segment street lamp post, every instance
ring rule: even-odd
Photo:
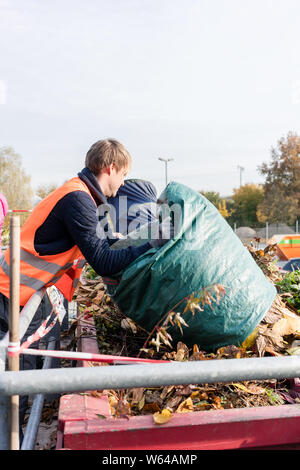
[[[240,173],[240,188],[242,185],[242,172],[246,169],[243,167],[238,165],[237,167]]]
[[[160,157],[158,157],[159,160],[165,162],[165,172],[166,186],[168,183],[167,169],[167,165],[169,161],[173,161],[175,159],[173,158],[169,158],[165,159]]]

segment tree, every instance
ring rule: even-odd
[[[291,132],[279,140],[276,148],[271,148],[271,162],[262,164],[258,169],[265,178],[264,188],[265,198],[258,207],[258,217],[260,221],[293,223],[300,214],[300,137],[296,134]]]
[[[274,189],[268,192],[265,197],[261,204],[259,204],[257,211],[257,217],[260,222],[280,223],[284,222],[289,225],[293,225],[299,213],[299,205],[297,199],[286,195],[279,189]]]
[[[234,189],[234,193],[232,197],[234,204],[232,215],[232,219],[240,225],[247,226],[256,225],[258,221],[257,216],[257,207],[262,201],[264,197],[264,191],[261,185],[251,184],[247,184]]]
[[[219,204],[221,201],[220,193],[212,191],[199,191],[202,195],[218,208]]]
[[[22,167],[22,158],[10,147],[2,147],[0,150],[0,190],[5,196],[7,200],[9,209],[31,209],[34,194],[31,185],[31,177],[27,175]]]
[[[42,199],[43,199],[56,189],[59,186],[53,183],[49,183],[51,184],[47,184],[39,185],[36,191],[36,195]]]
[[[223,200],[219,202],[218,207],[218,209],[220,213],[224,218],[228,218],[229,214],[226,203],[225,199],[223,199]]]
[[[219,211],[224,218],[228,218],[231,212],[232,211],[228,210],[227,203],[226,199],[222,199],[219,192],[211,191],[206,191],[208,192],[202,191],[198,191],[212,203]]]

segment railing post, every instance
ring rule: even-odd
[[[20,340],[19,333],[20,298],[20,219],[17,215],[10,218],[10,288],[9,311],[9,341],[12,346],[17,346]],[[10,450],[19,450],[19,395],[12,395],[10,401]],[[19,355],[8,357],[8,367],[9,371],[19,371]]]
[[[21,446],[21,450],[34,450],[35,445],[41,417],[45,396],[44,394],[37,394],[34,398],[32,405],[31,410]],[[50,369],[52,362],[52,357],[46,357],[43,364],[43,369]],[[55,349],[55,344],[56,342],[54,338],[53,340],[49,341],[47,349],[51,350]]]
[[[0,394],[0,450],[9,450],[9,438],[8,419],[9,397]],[[7,343],[4,341],[0,341],[0,372],[4,372],[6,368],[7,348]]]

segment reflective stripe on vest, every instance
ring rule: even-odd
[[[30,277],[21,273],[20,274],[20,283],[29,287],[35,290],[37,290],[41,289],[44,285],[44,283],[36,278]],[[8,277],[10,276],[10,267],[7,263],[4,258],[3,254],[0,259],[0,264],[3,270]]]
[[[86,263],[86,259],[79,259],[74,262],[71,268],[67,270],[67,271],[59,280],[56,284],[56,286],[61,292],[67,300],[71,301],[73,296],[74,291],[78,286],[82,269]]]
[[[56,273],[54,270],[54,263],[48,263],[41,259],[42,263],[40,263],[40,260],[32,255],[28,254],[37,260],[37,262],[33,259],[31,259],[31,263],[28,263],[52,274],[56,274],[59,271],[63,269],[67,269],[71,267],[73,263],[68,263],[62,268],[56,264]],[[20,274],[20,283],[35,290],[41,289],[45,284],[44,282],[40,280],[21,273]],[[8,277],[10,276],[10,267],[7,263],[3,254],[0,258],[0,264],[3,270]],[[60,279],[63,274],[59,276],[55,276],[51,278],[49,282],[53,284]],[[21,259],[24,260],[21,255]],[[43,268],[40,268],[42,264]],[[53,265],[50,268],[49,265]],[[52,267],[52,271],[50,270]]]
[[[81,252],[76,245],[67,251],[56,255],[39,255],[34,246],[34,240],[37,229],[42,225],[59,200],[69,193],[75,191],[82,191],[88,193],[92,200],[94,200],[88,188],[83,181],[77,177],[70,180],[50,194],[37,205],[29,217],[21,228],[20,253],[20,305],[25,305],[34,292],[44,287],[48,287],[60,281],[67,271],[76,265],[76,277],[72,279],[72,283],[69,289],[70,296],[72,296],[77,285],[80,274],[85,263]],[[9,298],[10,292],[9,287],[10,265],[10,248],[0,258],[0,292]]]
[[[72,263],[68,262],[63,266],[59,266],[58,264],[44,260],[33,255],[22,249],[20,251],[20,259],[28,264],[37,268],[43,271],[50,272],[48,273],[55,274],[62,269],[65,270],[72,266]]]

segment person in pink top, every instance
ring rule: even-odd
[[[2,239],[1,235],[4,219],[8,211],[8,206],[6,198],[1,192],[0,194],[0,257],[2,254]]]

